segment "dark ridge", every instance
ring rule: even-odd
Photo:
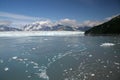
[[[97,26],[95,26],[92,28],[86,31],[85,30],[85,35],[120,35],[120,15],[117,16],[106,22]]]

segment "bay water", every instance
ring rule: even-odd
[[[42,36],[36,37],[32,36],[34,37],[0,37],[0,80],[120,80],[120,37],[118,36],[97,36],[91,37],[93,36]]]

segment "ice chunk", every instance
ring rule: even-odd
[[[46,70],[44,70],[40,73],[34,73],[36,74],[41,78],[47,80],[49,80],[49,78],[47,74],[46,75]]]
[[[36,48],[32,48],[32,50],[36,50]]]
[[[94,56],[90,54],[89,57],[90,57]]]
[[[91,76],[95,76],[94,72],[93,74],[92,72]]]
[[[103,43],[99,46],[103,47],[107,47],[114,46],[116,44],[112,43]]]
[[[26,76],[29,78],[31,78],[31,76]]]
[[[5,61],[1,60],[0,59],[0,63],[3,63]]]
[[[13,59],[17,59],[19,57],[15,56],[13,57],[11,58]]]
[[[68,69],[71,70],[72,70],[72,68]]]
[[[9,69],[10,68],[6,67],[5,66],[4,71],[8,71]]]
[[[39,66],[33,66],[33,68],[39,68]]]

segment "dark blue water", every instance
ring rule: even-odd
[[[67,37],[67,36],[62,37],[57,37],[53,36],[55,37],[0,37],[0,80],[120,80],[120,37],[116,36],[106,36],[102,37],[102,36],[97,37],[81,36],[72,36]],[[108,44],[113,44],[111,45]]]

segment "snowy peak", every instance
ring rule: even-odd
[[[48,21],[37,21],[31,24],[25,25],[23,28],[23,30],[28,31],[33,31],[46,30],[44,31],[50,30],[53,25],[52,22],[47,20]]]
[[[0,31],[21,31],[21,29],[10,27],[6,25],[0,25]]]
[[[48,21],[38,21],[31,24],[25,25],[23,29],[25,31],[73,31],[76,30],[72,27],[70,26],[60,25],[62,24],[52,23],[53,22],[46,20]]]

